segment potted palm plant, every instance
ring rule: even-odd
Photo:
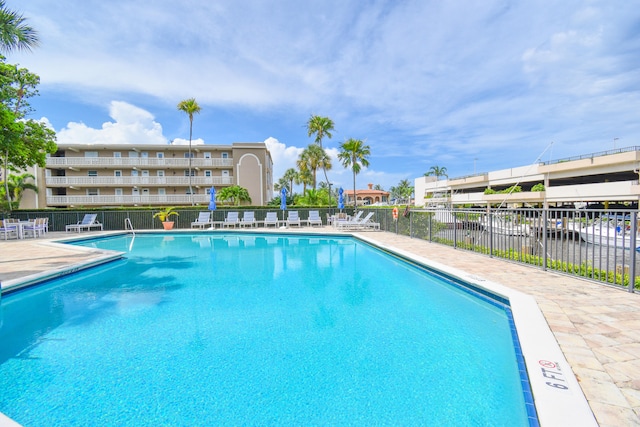
[[[165,230],[171,230],[174,225],[174,221],[170,221],[171,216],[179,216],[179,213],[175,211],[173,207],[167,207],[162,210],[154,214],[153,218],[158,218],[162,223]]]

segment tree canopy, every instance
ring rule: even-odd
[[[55,153],[57,149],[55,142],[56,138],[55,131],[42,122],[26,118],[32,110],[29,103],[29,98],[38,95],[37,88],[40,78],[26,69],[5,62],[5,58],[0,56],[0,155],[3,171],[3,177],[8,177],[9,171],[17,172],[35,165],[42,167],[46,166],[46,155]],[[4,179],[6,202],[11,210],[9,180]]]
[[[356,175],[361,171],[361,167],[366,167],[369,165],[368,158],[370,154],[370,147],[364,144],[362,140],[350,138],[339,146],[341,151],[338,155],[338,157],[345,168],[351,168],[353,172],[354,208],[355,210],[357,208],[356,185]]]
[[[239,206],[241,202],[251,203],[251,198],[249,194],[248,190],[243,187],[236,185],[231,186],[223,188],[216,193],[216,198],[221,201],[225,202],[229,202],[235,206]]]
[[[37,32],[30,26],[26,24],[26,18],[21,14],[6,7],[4,0],[0,0],[0,51],[7,53],[16,50],[30,50],[39,44],[39,40]]]

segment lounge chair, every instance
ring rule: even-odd
[[[228,226],[232,226],[235,228],[240,223],[239,220],[239,213],[237,212],[228,212],[226,217],[223,223],[222,224],[223,227]]]
[[[79,232],[85,230],[89,231],[93,228],[98,228],[103,231],[103,225],[99,223],[96,219],[98,214],[85,214],[83,220],[75,224],[70,224],[65,227],[66,232],[75,231]]]
[[[211,214],[208,210],[207,212],[200,212],[198,217],[195,221],[191,223],[191,227],[194,228],[203,228],[212,224],[211,219]]]
[[[288,214],[287,221],[286,219],[287,226],[298,225],[296,226],[301,226],[301,220],[300,220],[298,211],[289,211]]]
[[[373,212],[370,212],[363,219],[359,224],[358,227],[364,229],[380,230],[380,223],[372,221],[371,218],[374,214]]]
[[[252,227],[257,226],[257,223],[255,219],[255,213],[252,211],[246,211],[243,213],[243,217],[241,221],[240,220],[240,225],[241,227],[248,226]]]
[[[357,212],[356,216],[349,220],[338,220],[336,223],[337,228],[342,229],[350,229],[357,228],[357,227],[361,220],[360,219],[364,211],[361,211]]]
[[[322,220],[319,214],[319,212],[314,210],[315,211],[309,211],[309,215],[307,221],[308,225],[310,226],[317,225],[321,226],[323,225]]]
[[[270,225],[272,225],[277,228],[278,224],[278,219],[277,212],[267,212],[266,215],[265,219],[263,222],[265,227],[267,227]]]

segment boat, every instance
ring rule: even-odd
[[[613,247],[623,249],[631,249],[631,219],[629,215],[602,215],[592,223],[581,228],[579,232],[580,236],[585,242],[597,245]],[[640,251],[640,227],[636,227],[635,249]]]
[[[495,214],[490,215],[491,221],[488,220],[487,215],[483,215],[480,219],[480,223],[485,230],[490,230],[491,233],[513,236],[531,236],[531,228],[529,224],[521,223],[518,219],[519,215],[502,215]]]

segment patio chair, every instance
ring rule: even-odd
[[[289,211],[288,214],[287,221],[286,219],[287,226],[298,225],[296,226],[301,226],[301,220],[300,220],[298,211]]]
[[[360,222],[357,227],[364,229],[379,230],[380,228],[380,223],[372,221],[371,218],[374,214],[373,212],[370,212]]]
[[[265,219],[263,222],[265,227],[267,227],[270,225],[272,225],[277,228],[278,224],[278,219],[277,212],[267,212],[266,215]]]
[[[211,219],[211,213],[208,211],[204,212],[200,212],[198,217],[195,221],[191,223],[191,227],[194,228],[204,228],[204,227],[212,224]]]
[[[307,221],[308,225],[312,227],[313,225],[317,225],[322,226],[322,220],[320,216],[318,211],[312,210],[314,211],[309,211],[309,215]]]
[[[237,212],[228,212],[226,217],[223,223],[222,224],[223,227],[228,226],[232,226],[235,228],[239,223],[239,213]]]
[[[13,234],[16,239],[19,237],[18,234],[18,227],[8,222],[0,220],[0,234],[4,235],[4,240],[8,240],[9,236]]]
[[[45,218],[36,218],[35,220],[29,223],[25,223],[23,226],[23,237],[27,237],[28,234],[32,234],[33,238],[44,235],[45,231]]]
[[[98,228],[103,231],[103,226],[96,219],[98,214],[85,214],[83,220],[75,224],[70,224],[65,227],[66,232],[75,231],[79,232],[85,230],[89,231],[93,228]]]

